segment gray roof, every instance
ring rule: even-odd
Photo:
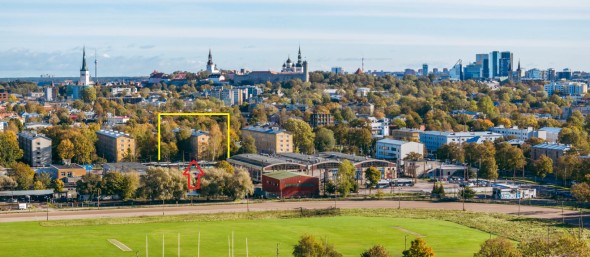
[[[97,131],[97,134],[103,135],[114,138],[125,137],[131,137],[130,135],[122,132],[111,130],[101,130]]]
[[[31,140],[38,138],[42,138],[51,141],[51,139],[47,137],[43,134],[40,134],[27,131],[24,131],[18,134],[19,138],[20,137],[26,138],[30,140]]]
[[[392,144],[397,145],[401,145],[409,143],[413,143],[412,142],[400,140],[390,139],[389,138],[385,138],[385,139],[378,140],[377,143]]]
[[[559,134],[562,129],[563,128],[553,127],[544,127],[538,130],[540,130],[545,131],[550,133],[554,133]]]
[[[285,133],[289,133],[288,131],[277,128],[254,126],[248,126],[250,127],[245,127],[241,129],[244,130],[256,132],[272,134]]]
[[[140,163],[134,162],[119,162],[117,163],[109,163],[103,164],[103,170],[108,171],[120,171],[118,172],[136,171],[141,173],[148,169],[148,167]]]
[[[533,148],[551,150],[557,150],[566,151],[570,149],[571,149],[571,147],[570,145],[562,144],[557,144],[545,143],[541,143],[543,144],[538,144],[534,146],[531,147]]]
[[[44,195],[48,195],[53,194],[53,190],[51,189],[47,190],[29,190],[9,191],[0,191],[0,196],[24,196],[28,195],[31,196]]]

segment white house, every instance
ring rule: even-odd
[[[370,123],[371,131],[373,135],[374,138],[381,138],[385,136],[389,136],[390,132],[389,126],[390,122],[391,121],[387,118],[380,119],[380,120],[374,117],[368,117],[368,119]]]
[[[422,143],[412,142],[390,139],[381,139],[376,142],[376,153],[375,157],[378,159],[394,160],[398,160],[400,165],[403,165],[403,160],[409,153],[414,152],[419,154],[424,155],[424,146]]]

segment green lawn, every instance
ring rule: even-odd
[[[346,256],[359,256],[363,250],[375,244],[383,244],[396,256],[400,256],[404,246],[404,236],[408,234],[408,244],[417,234],[422,235],[441,257],[447,256],[451,257],[472,256],[482,242],[489,238],[489,234],[481,231],[446,221],[430,219],[419,219],[349,216],[293,218],[286,219],[274,218],[251,220],[238,219],[238,220],[174,222],[136,224],[88,225],[64,226],[67,222],[52,224],[58,226],[43,226],[37,222],[9,223],[0,223],[0,256],[122,256],[135,256],[135,249],[140,251],[139,256],[145,256],[145,237],[148,236],[150,256],[162,256],[162,234],[166,240],[166,256],[177,256],[177,236],[180,232],[182,248],[180,256],[197,256],[197,233],[201,231],[201,256],[225,256],[228,247],[227,238],[234,231],[235,256],[245,256],[245,239],[248,238],[250,256],[276,256],[276,243],[280,244],[280,256],[291,256],[292,248],[301,234],[309,233],[325,239],[334,244],[336,249]],[[109,243],[106,239],[117,239],[133,249],[133,252],[123,252]],[[47,225],[52,223],[41,223]]]

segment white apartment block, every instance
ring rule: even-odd
[[[506,138],[511,137],[514,139],[522,140],[524,141],[534,137],[539,138],[546,140],[547,138],[547,132],[540,130],[535,130],[531,127],[526,128],[526,129],[515,126],[511,128],[506,128],[502,125],[496,127],[490,128],[489,131],[500,134]]]
[[[388,118],[384,118],[380,120],[374,117],[369,117],[368,119],[370,123],[371,131],[372,134],[374,138],[381,138],[387,136],[389,136],[390,132],[389,125],[390,125],[390,121]]]
[[[502,135],[497,133],[485,131],[479,132],[453,132],[431,131],[425,131],[420,134],[420,142],[424,144],[428,152],[434,152],[444,145],[450,143],[457,143],[461,144],[466,142],[469,143],[482,143],[485,141],[494,141],[497,139],[502,137]]]
[[[586,83],[566,81],[559,81],[557,82],[552,82],[548,84],[544,85],[544,91],[550,96],[554,94],[556,92],[560,92],[561,94],[570,95],[583,95],[587,93],[588,89],[588,87]]]

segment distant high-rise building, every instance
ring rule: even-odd
[[[464,67],[464,79],[467,80],[471,79],[476,80],[481,78],[482,77],[481,74],[482,66],[483,65],[475,63],[470,64]]]
[[[560,72],[556,72],[556,79],[559,80],[563,79],[567,80],[571,80],[572,78],[572,74],[571,70],[567,68]]]
[[[489,62],[490,58],[489,54],[476,54],[476,64],[480,65],[481,68],[480,75],[481,78],[490,78],[490,69]]]
[[[433,68],[433,74],[438,75],[439,71],[439,69],[437,68]]]
[[[339,74],[343,74],[343,71],[342,67],[332,67],[331,70],[332,73]]]
[[[428,63],[427,65],[426,63],[422,65],[422,75],[424,76],[428,76],[429,70]]]
[[[527,79],[536,80],[540,80],[545,79],[545,71],[542,71],[538,69],[530,69],[525,72],[525,78]]]
[[[507,77],[511,78],[512,77],[513,65],[513,53],[507,51],[505,52],[501,52],[500,54],[499,67],[499,76],[502,77]]]
[[[463,69],[462,64],[463,63],[459,62],[455,64],[451,70],[449,70],[449,75],[451,79],[456,80],[463,80]]]
[[[499,76],[499,69],[500,55],[499,51],[494,51],[489,54],[488,66],[489,78],[494,78]]]
[[[555,69],[551,68],[550,67],[547,71],[547,72],[546,76],[547,80],[551,81],[555,81],[556,79],[556,73]]]

